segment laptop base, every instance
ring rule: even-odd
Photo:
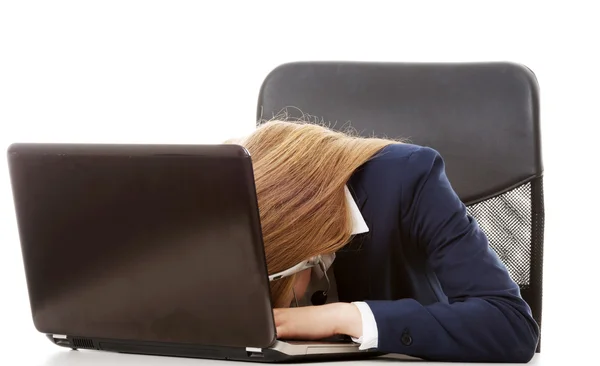
[[[162,356],[225,360],[262,362],[271,363],[300,362],[357,360],[372,358],[386,354],[380,352],[360,351],[355,347],[340,343],[298,342],[277,342],[272,348],[262,349],[215,346],[209,346],[139,341],[129,341],[111,339],[75,337],[46,334],[47,338],[53,343],[64,348],[92,350],[132,354]]]

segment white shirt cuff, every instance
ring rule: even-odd
[[[352,341],[360,344],[359,349],[361,350],[365,350],[373,348],[377,348],[378,344],[378,330],[376,322],[372,311],[366,302],[353,302],[352,304],[356,306],[361,314],[362,326],[363,333],[360,338],[356,338],[352,337]]]

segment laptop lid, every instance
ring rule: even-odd
[[[8,149],[9,166],[23,258],[34,325],[41,332],[96,338],[239,347],[267,348],[275,341],[275,332],[251,161],[247,151],[238,145],[120,145],[98,144],[13,144]]]

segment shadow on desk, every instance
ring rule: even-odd
[[[60,350],[51,356],[43,363],[38,366],[104,366],[108,365],[115,366],[205,366],[232,364],[234,361],[217,360],[163,356],[157,356],[126,354],[102,351],[80,350],[76,351],[66,350]],[[305,363],[309,365],[319,365],[337,363],[351,364],[357,366],[364,365],[385,364],[394,362],[399,363],[406,363],[424,365],[443,365],[447,363],[433,362],[426,362],[416,358],[402,355],[391,355],[391,354],[372,359],[352,361],[338,361]],[[527,365],[542,365],[539,361],[539,354],[535,354],[534,359]],[[252,362],[235,362],[246,365],[252,365]],[[448,363],[448,365],[458,366],[464,364],[458,363]],[[257,361],[256,365],[266,365]],[[469,362],[469,366],[478,365]]]

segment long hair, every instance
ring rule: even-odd
[[[397,141],[374,138],[363,138],[335,131],[323,126],[309,123],[273,120],[260,125],[251,135],[236,141],[228,141],[244,146],[250,153],[253,165],[267,265],[270,274],[284,270],[315,255],[333,253],[351,241],[352,221],[345,197],[344,187],[354,172],[384,147]],[[271,296],[274,307],[288,307],[292,298],[292,291],[295,275],[271,282]]]

